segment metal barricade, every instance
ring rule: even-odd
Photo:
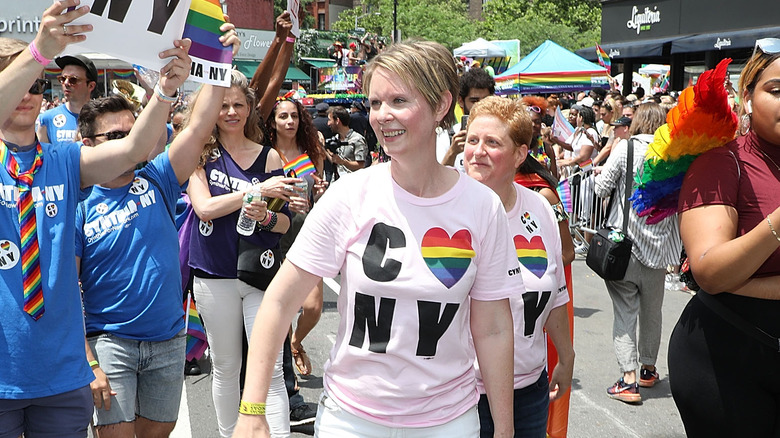
[[[583,245],[587,248],[588,244],[584,233],[595,234],[598,229],[602,227],[608,214],[610,196],[604,197],[596,196],[594,190],[595,185],[593,169],[585,171],[581,171],[567,177],[562,186],[568,186],[570,199],[571,210],[569,210],[569,227],[576,246]]]

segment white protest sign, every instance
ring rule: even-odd
[[[297,38],[300,36],[300,19],[299,15],[300,9],[300,0],[287,0],[287,9],[290,13],[292,24],[292,28],[290,33]]]
[[[90,6],[90,12],[76,20],[71,24],[91,24],[94,30],[86,34],[87,38],[84,42],[67,46],[66,54],[94,52],[102,53],[158,71],[168,63],[170,59],[160,59],[158,53],[174,47],[173,41],[181,38],[185,22],[190,5],[190,0],[82,0],[81,4]]]

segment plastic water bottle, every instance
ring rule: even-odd
[[[243,203],[237,223],[236,230],[239,234],[246,236],[252,235],[255,229],[256,221],[248,217],[244,212],[244,208],[247,204],[251,203],[253,199],[262,197],[260,193],[254,190],[246,193],[243,198]]]

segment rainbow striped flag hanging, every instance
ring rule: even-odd
[[[573,209],[571,193],[571,188],[570,183],[568,178],[559,182],[557,188],[558,195],[565,209],[568,213],[572,213]]]
[[[599,65],[603,66],[605,69],[610,70],[611,68],[611,61],[609,56],[603,49],[600,45],[596,44],[596,51]]]
[[[308,155],[305,153],[287,163],[284,167],[284,171],[285,175],[290,174],[290,171],[294,171],[296,177],[301,178],[305,176],[310,174],[315,173],[316,169],[313,163]]]
[[[225,22],[223,12],[219,0],[192,0],[186,20],[182,37],[191,39],[192,43],[189,54],[193,61],[193,65],[190,78],[195,81],[215,85],[230,86],[230,73],[232,61],[232,46],[224,47],[218,38],[223,34],[219,28]]]
[[[187,335],[186,352],[186,360],[190,361],[194,359],[199,359],[203,354],[208,346],[206,334],[194,302],[189,294],[184,304],[185,316],[185,331]]]

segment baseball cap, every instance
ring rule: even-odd
[[[632,121],[633,120],[627,117],[622,117],[610,123],[611,126],[630,126]]]
[[[318,104],[315,107],[317,112],[327,112],[329,108],[329,104],[323,102]]]
[[[365,107],[362,102],[361,102],[357,100],[355,101],[353,101],[351,106],[354,108],[358,109],[360,111],[364,111],[365,109]]]
[[[594,99],[588,96],[588,97],[583,98],[582,101],[579,102],[580,105],[592,108],[594,101]]]
[[[56,57],[55,62],[61,69],[68,65],[75,65],[83,67],[86,71],[87,80],[97,82],[97,70],[93,62],[88,58],[82,55],[65,55],[67,56]]]

